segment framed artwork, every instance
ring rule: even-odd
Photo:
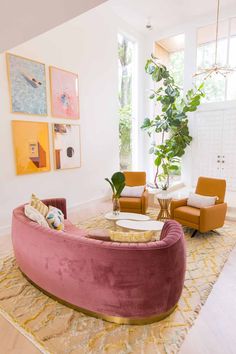
[[[32,60],[8,53],[6,55],[10,97],[11,111],[13,113],[18,113],[34,115],[47,115],[47,101],[46,84],[45,65],[36,61]]]
[[[49,140],[49,134],[48,123],[27,121],[12,121],[12,127],[14,147],[15,152],[16,170],[17,175],[29,174],[30,173],[45,172],[50,170],[50,163]]]
[[[53,117],[73,119],[79,119],[79,105],[78,82],[78,75],[52,66],[49,68],[50,72],[50,77],[51,99],[51,111]]]
[[[81,158],[80,135],[80,125],[62,124],[53,124],[53,132],[54,154],[54,161],[55,169],[58,170],[77,168],[81,167]]]

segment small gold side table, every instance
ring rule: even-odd
[[[157,197],[157,199],[159,203],[161,209],[157,217],[157,220],[166,220],[171,218],[170,212],[169,211],[169,207],[172,200],[172,198],[170,197],[162,198],[164,197]]]

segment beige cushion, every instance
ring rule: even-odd
[[[153,232],[151,231],[139,232],[135,232],[131,231],[129,232],[113,231],[109,230],[110,235],[110,239],[113,241],[124,242],[132,242],[136,243],[143,242],[148,242],[152,240],[153,238]]]
[[[111,241],[110,237],[109,230],[103,229],[92,229],[94,230],[89,230],[87,235],[85,237],[93,239],[101,240],[102,241]]]
[[[26,206],[25,204],[24,212],[27,217],[31,220],[34,221],[40,225],[45,227],[48,228],[49,228],[49,226],[44,216],[37,210],[33,207],[31,205],[27,204]]]
[[[216,196],[204,196],[199,194],[193,193],[191,193],[187,201],[187,205],[190,206],[198,208],[202,208],[211,206],[215,205],[216,201],[219,198]]]
[[[145,187],[146,186],[125,186],[125,187],[122,192],[121,195],[121,197],[133,197],[140,198],[142,195],[144,191]]]
[[[40,212],[45,218],[48,212],[48,207],[38,198],[33,194],[32,193],[30,205]]]

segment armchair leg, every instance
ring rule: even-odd
[[[191,236],[192,239],[196,234],[197,234],[198,230],[194,230],[194,231]]]
[[[220,233],[219,232],[215,230],[211,230],[211,232],[216,234],[220,236]]]

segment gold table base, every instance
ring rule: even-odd
[[[161,209],[157,217],[157,220],[166,220],[171,218],[170,211],[169,213],[169,208],[172,198],[157,198]]]

